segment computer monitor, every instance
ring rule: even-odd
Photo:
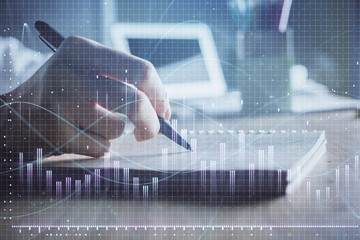
[[[116,49],[121,50],[150,61],[156,68],[168,92],[170,99],[197,98],[218,97],[223,95],[226,91],[226,86],[218,55],[216,49],[210,29],[207,25],[198,23],[186,24],[170,24],[148,23],[118,23],[113,26],[111,32],[113,45]]]

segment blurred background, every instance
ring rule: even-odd
[[[44,53],[51,52],[38,39],[33,27],[36,20],[46,21],[65,36],[78,35],[93,39],[112,47],[111,36],[111,25],[120,22],[172,23],[193,22],[200,22],[208,25],[213,35],[228,91],[241,91],[242,113],[291,111],[291,97],[296,91],[305,89],[305,85],[311,88],[306,94],[314,94],[323,91],[360,98],[360,51],[359,47],[360,5],[358,0],[341,1],[337,0],[230,0],[226,1],[210,0],[161,0],[153,1],[137,0],[107,1],[102,0],[24,1],[14,1],[6,0],[0,2],[0,24],[1,36],[18,38],[25,46]],[[290,72],[294,64],[299,67]],[[311,84],[304,80],[311,79]],[[286,7],[290,11],[286,15]]]

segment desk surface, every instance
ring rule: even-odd
[[[201,125],[205,128],[217,128],[252,130],[272,129],[277,130],[325,130],[328,142],[327,147],[327,167],[321,166],[317,169],[316,173],[312,173],[295,194],[270,201],[248,204],[226,205],[227,206],[193,203],[153,202],[108,200],[54,201],[48,202],[40,201],[34,198],[18,201],[3,203],[3,208],[7,210],[4,216],[18,216],[11,219],[1,220],[1,233],[17,238],[30,237],[46,237],[55,236],[82,237],[93,235],[103,238],[139,239],[145,236],[151,239],[159,238],[170,239],[182,238],[191,239],[238,239],[240,235],[246,238],[261,239],[269,238],[278,239],[286,238],[305,239],[315,238],[326,239],[337,238],[358,239],[360,233],[359,222],[360,208],[359,171],[359,165],[356,157],[360,150],[360,121],[356,117],[355,111],[339,111],[296,115],[292,114],[280,115],[259,116],[250,118],[230,119],[221,119],[214,123]],[[15,226],[33,226],[29,228],[19,228]],[[51,226],[49,231],[45,226]]]

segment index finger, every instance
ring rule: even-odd
[[[120,51],[115,50],[102,45],[94,41],[78,37],[68,37],[63,43],[58,50],[61,54],[61,52],[65,53],[68,61],[75,65],[81,65],[86,70],[95,72],[97,74],[105,76],[112,79],[129,83],[136,87],[146,94],[155,110],[158,115],[167,119],[170,118],[171,113],[169,101],[167,93],[153,65],[149,62],[145,60]]]
[[[112,112],[118,112],[126,115],[131,120],[135,127],[134,134],[137,141],[141,141],[149,139],[155,136],[158,132],[160,127],[158,118],[156,113],[149,100],[145,94],[139,90],[125,83],[113,80],[109,78],[101,77],[91,79],[91,76],[82,76],[78,78],[80,83],[78,86],[79,92],[79,97],[88,101],[93,102]]]

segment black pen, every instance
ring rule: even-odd
[[[35,29],[39,32],[39,36],[40,40],[46,44],[52,51],[56,52],[57,49],[65,39],[62,35],[45,22],[41,21],[37,21],[35,24]],[[190,144],[185,141],[182,137],[179,132],[178,132],[172,127],[171,123],[163,118],[158,116],[159,121],[160,125],[160,130],[158,131],[173,141],[186,149],[191,151],[191,147]]]

